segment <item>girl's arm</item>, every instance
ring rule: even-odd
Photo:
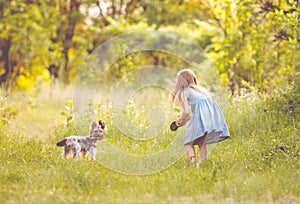
[[[181,117],[176,120],[176,125],[179,126],[184,126],[190,119],[191,118],[190,113],[190,108],[188,102],[188,97],[189,95],[187,91],[183,91],[181,94],[182,104],[181,103],[182,109],[182,113]]]

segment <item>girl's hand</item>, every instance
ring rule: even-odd
[[[175,122],[177,126],[183,126],[190,120],[192,116],[188,115],[190,116],[184,117],[186,118],[181,117],[176,120]]]
[[[176,126],[180,127],[178,126],[182,126],[182,119],[180,118],[175,121],[176,125]]]

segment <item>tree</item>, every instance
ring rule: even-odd
[[[219,33],[212,40],[214,43],[206,48],[215,62],[223,78],[230,87],[232,94],[239,90],[243,83],[243,81],[258,85],[264,91],[277,86],[285,86],[289,82],[299,69],[299,27],[298,23],[299,19],[299,10],[295,1],[291,3],[286,3],[279,1],[274,3],[270,1],[227,1],[225,0],[207,4],[206,12],[208,13],[213,24],[219,29]]]
[[[265,91],[277,86],[285,86],[298,71],[300,66],[299,53],[299,21],[300,17],[299,6],[299,1],[261,0],[213,0],[209,1],[199,0],[165,0],[144,0],[140,1],[134,0],[62,0],[48,1],[28,0],[8,1],[0,0],[0,84],[5,84],[10,87],[17,87],[24,89],[38,85],[40,81],[53,79],[57,79],[66,84],[74,81],[84,59],[100,45],[116,35],[143,29],[161,29],[177,33],[193,40],[205,50],[216,64],[223,80],[234,95],[245,84],[255,84]],[[148,52],[145,58],[136,55],[142,60],[142,64],[152,63],[157,64],[167,63],[165,54],[157,52]],[[132,69],[132,65],[124,63],[132,61],[127,57],[119,61],[122,65],[122,72]],[[121,77],[118,72],[116,68],[116,76]]]
[[[18,82],[19,76],[25,76],[28,78],[33,79],[32,75],[42,75],[46,68],[41,66],[43,65],[42,58],[43,56],[39,53],[44,53],[48,49],[41,45],[47,45],[49,41],[45,32],[45,26],[41,13],[41,9],[37,4],[32,4],[28,1],[0,1],[1,18],[0,27],[2,27],[0,37],[0,84],[5,84],[9,87],[14,87]],[[28,82],[28,86],[33,86],[29,79]]]

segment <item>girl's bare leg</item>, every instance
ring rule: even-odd
[[[185,145],[188,158],[190,163],[192,164],[196,162],[196,157],[195,150],[193,144],[194,143],[190,143],[190,144]]]
[[[206,143],[207,133],[202,137],[201,137],[198,144],[200,156],[199,162],[202,163],[205,159],[206,161],[207,154],[207,150]]]

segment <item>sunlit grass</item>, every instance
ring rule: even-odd
[[[27,137],[34,137],[40,139],[49,138],[49,135],[53,134],[55,126],[57,126],[64,119],[60,114],[64,109],[64,107],[68,100],[72,100],[73,89],[70,87],[63,88],[59,85],[51,87],[47,86],[43,88],[44,89],[37,94],[33,93],[26,94],[22,92],[17,92],[7,97],[8,104],[12,107],[14,107],[18,112],[14,120],[10,121],[10,126],[13,131],[17,130],[16,131],[23,135]]]
[[[1,167],[0,172],[0,203],[7,203],[149,203],[300,203],[300,176],[299,172],[300,166],[299,160],[300,154],[299,133],[296,127],[282,122],[285,118],[277,118],[267,112],[264,112],[264,104],[259,100],[250,103],[245,99],[234,101],[228,100],[226,115],[232,138],[217,145],[209,155],[207,162],[198,168],[189,165],[184,154],[170,167],[153,174],[135,176],[118,173],[105,167],[99,162],[93,162],[83,159],[75,161],[71,159],[67,160],[62,159],[62,149],[55,145],[58,139],[69,133],[67,129],[60,129],[66,118],[60,114],[72,96],[69,91],[62,89],[61,94],[51,98],[46,92],[33,99],[23,96],[15,95],[8,99],[20,111],[16,118],[11,118],[8,127],[1,129],[0,146]],[[165,131],[165,138],[160,139],[163,144],[156,142],[152,147],[150,140],[145,146],[141,140],[139,148],[134,149],[136,140],[126,139],[116,130],[112,129],[108,133],[106,141],[133,154],[146,154],[155,152],[173,139],[172,133]],[[110,120],[109,113],[104,111],[98,115]],[[119,160],[113,155],[106,154],[109,160]],[[101,155],[101,141],[98,145]],[[112,126],[113,121],[106,121]],[[36,104],[33,108],[30,103]]]

